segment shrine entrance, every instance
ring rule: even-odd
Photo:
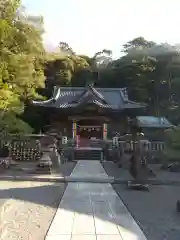
[[[90,120],[86,119],[88,120],[81,120],[77,122],[77,133],[80,137],[81,138],[89,139],[93,138],[98,139],[102,139],[103,137],[103,125],[100,121],[94,120]]]

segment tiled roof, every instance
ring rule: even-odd
[[[47,107],[64,108],[75,108],[79,106],[83,103],[92,104],[90,103],[95,104],[102,108],[104,108],[118,110],[126,108],[139,108],[143,107],[141,104],[128,100],[128,97],[127,92],[125,88],[95,88],[91,86],[89,88],[77,87],[57,87],[54,89],[54,93],[52,98],[46,101],[40,101],[42,102],[34,101],[33,100],[33,104],[36,105]]]
[[[67,103],[58,105],[57,104],[57,108],[75,108],[81,105],[82,104],[75,103],[69,104],[71,103]],[[117,109],[117,106],[107,105],[109,104],[103,104],[95,100],[91,102],[96,105],[97,105],[102,108]]]
[[[169,128],[173,126],[165,117],[161,117],[147,116],[138,116],[137,119],[138,122],[137,122],[140,127],[147,127],[162,128]]]
[[[121,105],[122,107],[124,101],[121,89],[100,88],[95,89],[94,87],[93,89],[97,97],[94,99],[104,103],[106,102],[109,105],[117,106],[117,108],[121,108]],[[84,91],[84,88],[68,88],[64,87],[66,88],[61,88],[61,96],[58,100],[57,103],[60,102],[72,102],[80,97]],[[84,96],[85,95],[81,96],[84,97]],[[99,100],[98,98],[99,96]]]
[[[99,107],[104,108],[117,109],[117,105],[115,105],[115,106],[101,103],[95,100],[95,101],[92,102],[94,103],[99,106]]]

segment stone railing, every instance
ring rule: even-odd
[[[141,144],[142,149],[146,151],[147,152],[163,152],[165,148],[165,143],[163,142],[157,141],[151,142],[147,141],[147,142],[142,141]],[[132,151],[133,149],[133,145],[132,141],[119,141],[119,145],[123,151]],[[135,147],[136,145],[138,143],[135,143]],[[112,145],[113,147],[113,144]]]
[[[133,143],[130,141],[119,141],[119,144],[115,146],[112,141],[108,141],[108,145],[109,145],[108,149],[109,159],[110,161],[121,162],[121,159],[124,153],[132,153],[133,149]],[[162,155],[165,148],[165,143],[160,141],[152,142],[146,141],[142,141],[141,144],[142,153],[146,155],[147,158],[149,163],[151,163],[155,160],[153,159],[160,159]],[[135,142],[135,148],[136,146],[137,142],[136,144]]]
[[[150,142],[152,143],[148,144],[148,147],[149,151],[157,151],[161,152],[164,151],[165,147],[165,143],[163,142]]]

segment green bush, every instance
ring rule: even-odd
[[[8,133],[17,134],[21,134],[32,133],[33,131],[33,130],[27,123],[23,121],[14,114],[12,113],[7,113],[2,116],[1,115],[0,122],[0,131],[6,131]]]

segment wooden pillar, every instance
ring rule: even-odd
[[[72,123],[72,133],[73,139],[75,139],[77,134],[77,125],[76,120],[73,120]]]
[[[107,126],[108,128],[107,123],[104,123],[103,126],[103,140],[106,140],[107,138]]]

